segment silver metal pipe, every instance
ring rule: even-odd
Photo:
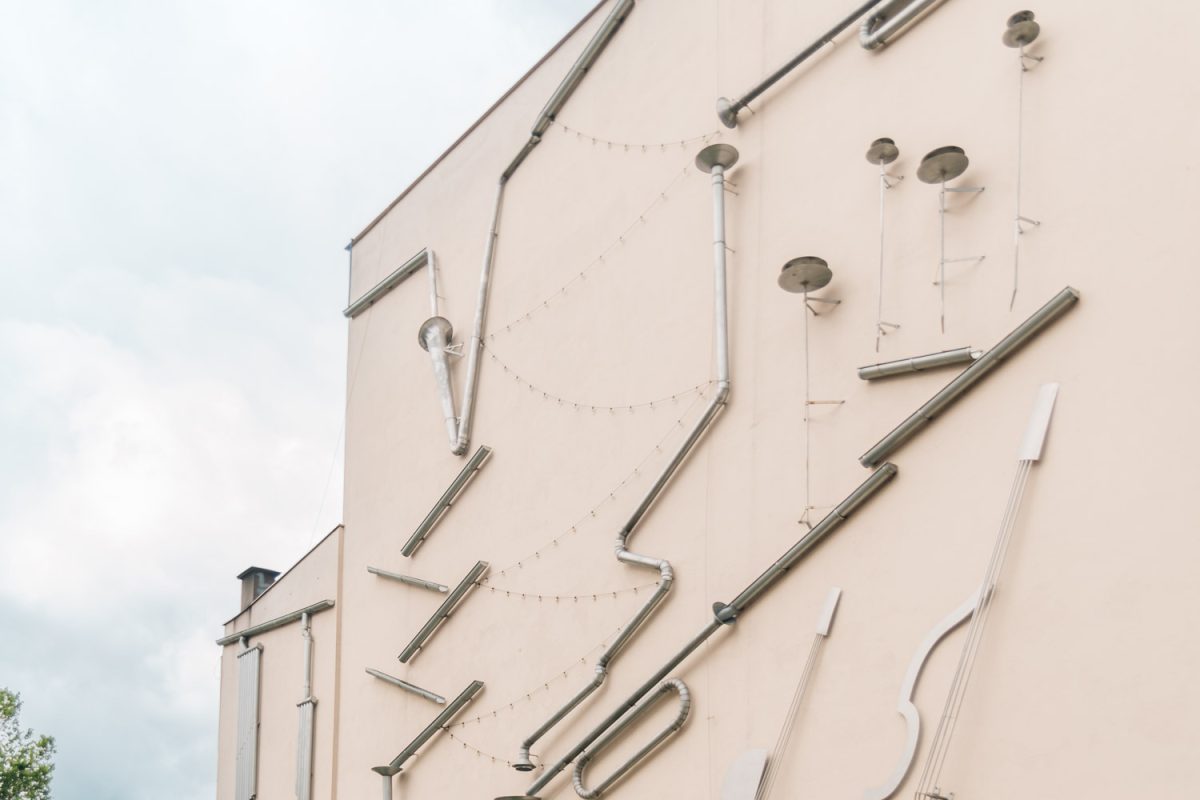
[[[974,361],[981,357],[982,351],[967,346],[930,354],[888,361],[858,368],[857,373],[860,379],[868,381],[945,367]]]
[[[354,318],[387,294],[420,269],[427,264],[429,252],[427,248],[420,251],[405,262],[368,291],[357,300],[349,304],[343,312],[345,318]]]
[[[398,658],[401,663],[407,663],[423,646],[441,624],[465,598],[467,594],[487,571],[489,567],[488,563],[484,561],[478,561],[458,585],[449,594],[433,615],[418,632],[404,649]]]
[[[421,545],[432,530],[453,504],[457,498],[491,456],[492,449],[486,446],[480,446],[448,488],[439,499],[433,508],[426,516],[402,548],[401,553],[406,557],[411,557]]]
[[[311,632],[311,621],[310,614],[306,612],[302,616],[302,637],[304,645],[304,678],[303,689],[304,699],[310,699],[312,694],[313,647],[313,638]]]
[[[717,100],[717,113],[721,122],[728,128],[736,128],[738,113],[751,102],[802,63],[820,50],[875,5],[878,0],[868,0],[793,58],[736,101],[731,101],[723,97]]]
[[[696,163],[712,173],[713,209],[714,329],[716,341],[716,392],[699,419],[616,536],[615,557],[623,563],[657,570],[660,578],[656,589],[597,661],[592,680],[521,743],[513,768],[519,771],[531,771],[535,768],[529,753],[535,744],[604,683],[611,663],[670,592],[674,578],[673,568],[668,560],[637,553],[628,549],[628,539],[726,403],[730,392],[726,247],[725,237],[724,172],[737,160],[737,150],[728,145],[713,145],[701,152],[711,156],[712,161],[702,161],[699,155]]]
[[[389,767],[398,773],[405,762],[413,756],[419,748],[437,733],[444,728],[446,724],[482,690],[484,683],[475,679],[423,730],[390,762]]]
[[[370,566],[366,568],[369,573],[390,579],[409,585],[441,593],[448,593],[448,587],[442,584],[393,572]]]
[[[655,691],[641,701],[606,735],[580,756],[574,771],[573,782],[576,793],[585,800],[594,800],[624,776],[661,744],[681,729],[691,710],[691,701],[689,689],[683,681],[678,679],[669,679],[660,684]],[[587,789],[583,782],[583,774],[590,762],[629,727],[657,705],[672,690],[678,694],[680,707],[677,714],[666,727],[647,744],[626,760],[593,789]]]
[[[1014,353],[1074,306],[1079,298],[1079,291],[1068,286],[976,360],[942,389],[858,459],[867,468],[876,466],[918,433],[1010,355]]]
[[[944,0],[883,0],[872,9],[860,27],[859,38],[860,45],[865,49],[874,50],[881,47],[915,20],[923,12]]]
[[[220,638],[215,643],[221,646],[225,646],[243,639],[247,640],[250,638],[302,619],[305,614],[312,615],[328,609],[334,607],[334,601],[326,599],[306,607],[258,624]]]
[[[457,447],[458,437],[458,420],[456,414],[453,393],[453,386],[450,373],[448,347],[452,341],[453,333],[450,321],[440,316],[433,316],[423,323],[418,334],[419,345],[430,354],[438,394],[451,448]]]
[[[437,266],[435,252],[431,249],[427,249],[427,266],[429,281],[430,309],[431,317],[435,317],[439,316],[439,296]]]
[[[313,753],[316,699],[312,694],[313,638],[311,634],[311,618],[307,612],[302,617],[302,636],[304,644],[304,671],[303,698],[298,705],[298,729],[296,771],[296,800],[312,800]]]
[[[713,603],[713,618],[613,712],[594,728],[560,760],[548,768],[525,792],[525,796],[533,796],[610,729],[649,692],[718,630],[735,621],[737,614],[748,607],[761,593],[770,587],[810,551],[817,542],[836,529],[855,510],[869,499],[895,476],[897,468],[890,463],[883,466],[856,489],[770,568],[730,603]]]
[[[444,697],[433,692],[420,687],[396,677],[372,668],[365,668],[366,673],[375,677],[433,702],[440,705],[444,705],[446,701]]]
[[[392,791],[392,779],[394,775],[401,771],[398,768],[394,769],[388,765],[384,765],[370,768],[375,772],[382,776],[383,800],[392,800],[393,796]]]
[[[535,121],[530,137],[507,167],[503,171],[498,181],[495,204],[484,253],[473,331],[468,350],[467,376],[459,419],[457,438],[451,450],[456,456],[465,454],[470,444],[476,400],[481,350],[491,275],[495,259],[495,251],[504,190],[508,181],[537,145],[582,79],[611,40],[616,31],[635,5],[633,0],[618,0],[613,9],[589,42],[565,78],[560,83]]]

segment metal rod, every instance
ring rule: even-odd
[[[302,629],[301,633],[304,645],[304,667],[303,700],[311,699],[312,691],[313,645],[313,638],[311,632],[311,618],[309,613],[305,611],[302,615]]]
[[[217,639],[216,644],[223,646],[235,643],[242,639],[247,639],[302,619],[305,614],[312,615],[328,609],[334,607],[334,601],[327,599],[303,608]]]
[[[417,633],[398,657],[400,663],[407,663],[424,645],[444,620],[448,618],[456,607],[460,604],[467,594],[487,571],[489,567],[488,563],[484,561],[478,561],[458,585],[449,594],[433,615]]]
[[[375,677],[440,705],[444,705],[446,701],[444,697],[433,692],[420,687],[396,677],[372,668],[365,668],[366,673]]]
[[[882,467],[857,488],[824,519],[811,530],[764,574],[757,579],[731,603],[713,603],[714,617],[613,712],[594,728],[560,760],[548,768],[525,792],[525,796],[534,796],[593,743],[602,736],[673,670],[722,627],[733,623],[738,613],[747,608],[757,596],[774,584],[787,570],[804,557],[820,539],[832,532],[855,510],[869,499],[895,476],[897,468],[889,463]]]
[[[967,368],[899,425],[858,459],[864,467],[874,467],[897,450],[963,395],[994,368],[1073,307],[1079,299],[1079,292],[1069,285]]]
[[[350,303],[343,313],[344,317],[352,319],[360,314],[420,269],[426,265],[429,253],[428,249],[422,249],[369,290],[356,301]]]
[[[864,49],[875,50],[886,44],[889,39],[911,23],[926,9],[941,2],[943,0],[884,0],[878,3],[861,25],[859,38],[860,44]]]
[[[368,566],[367,571],[373,574],[400,582],[409,585],[440,593],[444,593],[448,592],[448,587],[442,584],[414,577],[392,572],[375,567]]]
[[[403,764],[416,753],[418,749],[437,733],[464,707],[471,702],[484,686],[483,682],[474,680],[423,730],[390,762],[389,767],[398,772]]]
[[[857,373],[860,379],[868,381],[925,371],[974,361],[982,355],[982,351],[967,346],[939,352],[884,362],[858,368]]]
[[[623,563],[654,569],[659,572],[659,582],[655,591],[598,659],[592,680],[522,742],[512,767],[519,771],[531,771],[535,766],[531,759],[531,748],[605,682],[609,665],[669,593],[673,584],[674,572],[668,560],[636,553],[628,549],[628,541],[641,521],[726,403],[730,392],[726,249],[725,234],[725,165],[712,164],[713,232],[714,330],[716,341],[717,390],[693,428],[617,534],[615,552],[617,559]],[[738,155],[727,145],[715,146],[729,148],[730,152],[716,151],[731,167]],[[705,153],[714,152],[706,148]]]
[[[480,446],[448,488],[439,499],[433,508],[426,516],[402,548],[401,553],[407,557],[412,556],[423,543],[425,539],[461,493],[491,456],[492,448],[485,446]]]
[[[439,316],[439,301],[438,280],[436,258],[434,251],[427,248],[428,258],[427,266],[429,281],[430,312],[432,317]]]
[[[720,121],[728,128],[736,128],[738,113],[764,92],[827,44],[832,43],[835,37],[866,13],[876,4],[877,0],[870,0],[856,8],[851,13],[826,32],[815,41],[737,100],[731,101],[722,97],[717,102],[717,111]]]

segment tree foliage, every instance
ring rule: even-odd
[[[31,729],[21,730],[19,718],[21,703],[19,694],[0,687],[0,800],[50,800],[50,784],[54,767],[52,761],[56,746],[52,737],[35,735]]]

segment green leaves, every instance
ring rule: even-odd
[[[56,746],[51,736],[38,736],[30,729],[22,730],[19,721],[21,703],[19,694],[0,687],[0,800],[50,800],[50,786],[54,766],[52,761]]]

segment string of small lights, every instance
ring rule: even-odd
[[[542,594],[531,592],[522,592],[494,587],[477,580],[474,585],[487,589],[493,594],[500,594],[507,598],[514,598],[522,600],[535,599],[540,602],[552,600],[557,603],[568,599],[576,603],[581,599],[596,602],[600,599],[616,599],[619,595],[630,594],[637,594],[640,590],[658,586],[657,582],[647,583],[615,590],[604,590],[597,592],[586,592],[578,594]]]
[[[479,714],[479,715],[449,724],[447,728],[464,727],[470,724],[478,724],[487,720],[497,718],[502,714],[515,710],[516,706],[524,702],[532,701],[533,697],[542,692],[548,692],[553,684],[568,677],[569,673],[581,666],[587,665],[589,656],[598,651],[607,648],[611,642],[624,628],[624,623],[611,632],[600,642],[585,652],[562,669],[556,672],[534,688],[522,694],[511,701]]]
[[[479,758],[490,759],[490,762],[495,765],[501,765],[508,768],[512,768],[512,763],[505,759],[483,751],[451,732],[447,726],[443,726],[442,730],[453,740],[461,745],[463,749],[472,752]]]
[[[684,139],[653,143],[618,142],[593,135],[571,127],[556,120],[554,125],[568,135],[574,135],[577,141],[589,142],[594,146],[603,146],[609,150],[617,149],[624,152],[645,153],[664,153],[677,147],[686,149],[688,145],[698,142],[706,144],[710,141],[721,136],[722,131],[716,130]]]
[[[588,510],[570,526],[529,554],[486,577],[481,579],[478,585],[491,588],[490,582],[495,578],[503,577],[512,571],[522,569],[525,562],[541,558],[544,553],[558,546],[563,539],[576,533],[581,525],[598,516],[598,512],[607,504],[615,501],[618,493],[640,475],[642,470],[651,459],[662,452],[662,447],[683,425],[683,421],[692,410],[707,393],[710,382],[706,388],[700,390],[681,415],[673,422],[670,430],[658,440],[654,447],[607,495]]]
[[[605,263],[606,257],[614,250],[624,245],[627,237],[638,227],[646,223],[646,216],[668,199],[668,197],[687,176],[697,171],[689,165],[685,167],[661,190],[657,193],[653,201],[607,246],[602,250],[598,256],[584,266],[560,287],[524,312],[511,319],[508,323],[499,326],[487,337],[489,341],[494,341],[498,333],[510,333],[514,327],[530,320],[535,313],[550,307],[551,302],[567,294],[570,287],[577,282],[585,281],[587,273]]]
[[[641,402],[617,405],[594,404],[566,398],[544,389],[525,378],[496,354],[493,348],[483,345],[491,361],[502,369],[503,373],[512,377],[516,383],[527,388],[530,392],[544,400],[565,408],[569,407],[575,411],[606,412],[613,414],[620,412],[635,413],[638,409],[659,410],[711,385],[712,381],[705,381],[672,394]]]

